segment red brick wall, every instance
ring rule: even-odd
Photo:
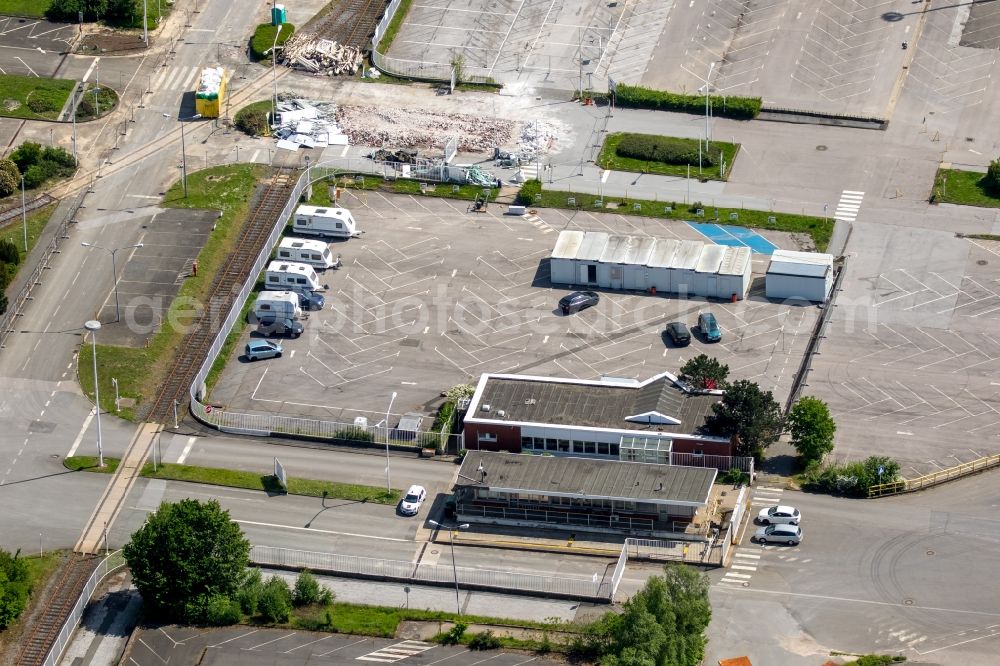
[[[677,453],[694,453],[698,451],[705,455],[732,456],[732,448],[730,442],[710,442],[693,440],[673,439],[673,451]]]
[[[520,426],[513,426],[471,423],[467,418],[464,429],[465,448],[469,450],[505,451],[521,453],[521,431]],[[479,442],[479,433],[488,433],[495,434],[497,438],[496,442]]]

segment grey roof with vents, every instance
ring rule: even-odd
[[[574,497],[691,506],[706,506],[717,471],[713,468],[677,466],[574,457],[540,456],[480,451],[469,451],[464,457],[456,487],[484,487],[499,493],[520,493],[567,497]],[[486,473],[483,478],[479,471],[480,465]]]
[[[688,394],[667,379],[660,379],[642,387],[607,384],[589,384],[492,376],[488,376],[476,412],[467,414],[467,419],[484,419],[513,422],[524,422],[688,434],[699,434],[713,405],[720,400],[718,395]],[[680,421],[680,425],[626,422],[626,417],[656,411]],[[491,408],[488,412],[482,409],[486,404]]]

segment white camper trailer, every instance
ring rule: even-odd
[[[307,289],[313,291],[321,290],[325,288],[320,284],[318,276],[313,267],[302,263],[283,261],[273,261],[268,265],[265,275],[265,288],[271,290],[288,290]]]
[[[349,210],[345,208],[329,207],[320,207],[303,205],[298,207],[294,215],[293,230],[301,234],[335,238],[349,238],[358,235],[357,225]]]
[[[326,269],[334,266],[334,260],[327,243],[319,240],[303,239],[288,237],[283,237],[278,247],[277,254],[277,259],[309,264],[320,269]]]
[[[298,319],[302,316],[299,294],[289,291],[262,291],[255,300],[254,313],[259,320],[267,317]]]

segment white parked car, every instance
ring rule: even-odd
[[[406,494],[401,501],[399,509],[401,514],[412,516],[417,514],[422,504],[426,498],[426,491],[422,486],[416,485],[411,485]]]
[[[801,517],[799,510],[794,507],[780,505],[760,510],[757,519],[759,523],[763,525],[776,524],[783,524],[798,525],[800,521]]]
[[[790,545],[798,545],[802,538],[802,531],[800,527],[795,525],[779,524],[759,528],[750,540],[761,544],[776,543],[782,543]]]

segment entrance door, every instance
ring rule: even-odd
[[[586,278],[587,276],[586,282],[589,284],[597,284],[597,266],[592,264],[586,266]]]

